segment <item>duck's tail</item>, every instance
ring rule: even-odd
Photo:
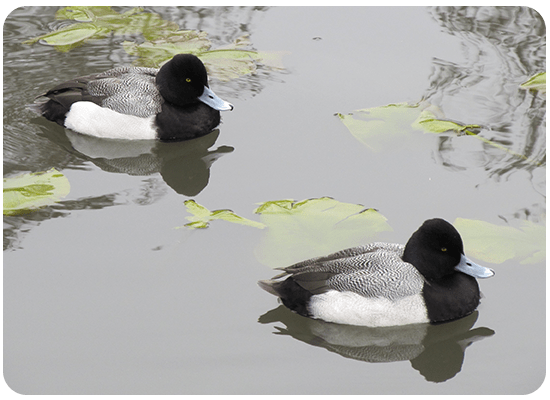
[[[278,290],[277,286],[281,283],[274,280],[260,280],[259,282],[258,280],[258,285],[263,289],[269,293],[280,298],[281,294]]]

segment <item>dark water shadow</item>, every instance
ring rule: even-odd
[[[106,172],[121,173],[136,176],[147,176],[158,172],[167,184],[178,193],[190,197],[196,196],[208,185],[210,174],[210,168],[215,161],[225,154],[233,152],[234,148],[230,146],[221,146],[211,151],[221,132],[217,129],[207,135],[193,140],[178,142],[166,143],[155,140],[122,140],[98,138],[77,133],[52,124],[40,118],[36,118],[31,122],[42,127],[43,134],[70,153],[91,162]]]
[[[464,359],[465,349],[474,342],[493,335],[494,331],[485,327],[473,328],[478,316],[478,312],[456,321],[437,325],[425,324],[417,324],[393,327],[374,328],[335,324],[299,316],[282,305],[260,316],[259,322],[263,324],[282,322],[287,328],[275,326],[276,334],[287,335],[314,346],[321,347],[347,358],[373,363],[404,361],[409,360],[413,368],[418,371],[429,382],[443,382],[454,377],[460,372]]]

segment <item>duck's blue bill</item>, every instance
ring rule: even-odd
[[[455,269],[468,275],[472,276],[476,278],[488,278],[493,276],[494,272],[492,269],[481,266],[473,262],[463,255],[461,255],[461,259],[459,263],[455,268]]]
[[[201,101],[216,110],[222,111],[233,110],[233,105],[225,101],[219,97],[209,88],[205,86],[203,94],[198,98]]]

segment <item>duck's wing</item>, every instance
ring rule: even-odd
[[[119,67],[97,75],[88,84],[88,90],[91,95],[103,98],[101,106],[106,107],[123,114],[145,117],[158,114],[161,110],[163,99],[159,92],[158,88],[155,81],[158,70],[153,68],[131,67]]]
[[[336,272],[350,269],[363,268],[362,265],[355,262],[348,262],[347,260],[363,255],[371,259],[374,253],[382,251],[395,254],[399,257],[403,256],[404,245],[392,243],[377,242],[361,246],[345,249],[325,256],[313,258],[297,263],[287,267],[277,269],[284,271],[279,277],[291,274],[295,274],[313,271],[323,270],[330,266],[336,268]],[[328,263],[331,261],[337,261],[334,263]]]
[[[81,101],[89,101],[121,113],[143,117],[154,115],[160,112],[163,100],[154,81],[158,70],[152,68],[130,67],[121,67],[106,71],[102,73],[79,77],[62,83],[56,86],[40,96],[54,101],[68,111],[73,103]],[[39,105],[45,102],[38,100]]]
[[[392,300],[417,294],[421,292],[424,284],[424,279],[414,266],[401,260],[402,259],[388,259],[383,262],[377,259],[377,267],[373,268],[360,269],[352,272],[333,275],[327,279],[327,287],[342,292],[347,291],[359,294],[365,297],[373,297],[386,298]]]
[[[313,259],[313,263],[304,262],[282,269],[286,272],[275,278],[280,278],[286,275],[290,275],[293,281],[312,294],[319,294],[330,290],[347,291],[359,294],[366,297],[379,297],[391,299],[395,299],[419,293],[423,289],[424,279],[415,267],[401,259],[403,246],[379,243],[359,248],[349,249],[324,257]]]

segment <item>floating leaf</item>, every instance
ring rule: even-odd
[[[338,116],[353,136],[366,146],[373,151],[380,151],[389,146],[394,145],[399,140],[403,140],[411,130],[411,126],[421,113],[422,109],[418,104],[399,103],[385,106],[357,110],[352,113],[346,115],[342,114],[337,114]]]
[[[186,227],[193,228],[208,228],[210,221],[219,219],[256,228],[263,229],[266,225],[238,216],[230,210],[221,210],[211,211],[195,202],[194,200],[186,200],[184,203],[188,211],[194,216],[186,217],[186,219],[192,222],[185,224]]]
[[[89,22],[95,19],[105,17],[116,17],[120,15],[119,13],[113,10],[108,6],[70,6],[59,9],[55,14],[55,18],[59,20],[72,20],[84,22]],[[135,8],[124,14],[126,15],[143,10]]]
[[[531,264],[545,261],[546,242],[545,237],[545,226],[539,225],[529,221],[520,221],[518,228],[510,226],[500,226],[483,221],[457,218],[454,223],[455,227],[459,230],[463,240],[466,253],[470,256],[487,262],[499,264],[512,259],[517,260],[522,264]]]
[[[211,44],[205,32],[195,31],[183,30],[170,33],[171,34],[160,39],[148,41],[140,44],[128,41],[123,42],[124,49],[127,53],[138,57],[134,64],[145,67],[157,68],[172,58],[177,54],[186,53],[197,55],[209,49]]]
[[[386,218],[374,209],[366,209],[363,205],[344,203],[328,197],[324,197],[296,202],[292,200],[269,201],[261,204],[254,212],[261,215],[261,220],[268,228],[260,246],[256,250],[256,257],[264,264],[273,267],[288,265],[301,260],[330,253],[341,249],[371,242],[382,232],[393,230],[386,222]]]
[[[213,50],[202,53],[200,56],[208,70],[209,74],[222,81],[228,81],[244,75],[256,73],[256,60],[260,58],[258,52],[247,50],[234,50],[224,49],[222,50]]]
[[[3,185],[3,215],[15,215],[27,213],[34,211],[38,208],[53,204],[68,194],[70,190],[70,185],[66,177],[55,169],[52,169],[46,172],[29,173],[11,178],[4,178]]]
[[[434,116],[430,111],[424,110],[412,124],[413,129],[423,130],[426,132],[437,133],[454,132],[458,134],[464,134],[475,135],[478,133],[473,131],[482,128],[478,125],[473,124],[469,125],[462,125],[453,121],[437,119]]]
[[[255,73],[258,63],[270,68],[282,68],[282,52],[261,52],[244,48],[250,45],[247,35],[243,35],[230,44],[218,49],[211,49],[212,44],[204,31],[180,30],[176,23],[162,19],[159,14],[144,11],[140,6],[123,13],[118,13],[109,7],[97,6],[77,6],[60,9],[56,14],[56,19],[73,20],[79,22],[64,27],[56,31],[42,35],[24,42],[26,44],[33,44],[40,40],[44,43],[55,46],[57,50],[64,52],[83,44],[86,40],[104,38],[110,34],[119,35],[131,35],[142,34],[146,41],[139,44],[133,41],[123,41],[123,48],[127,53],[138,57],[135,64],[140,66],[158,68],[177,54],[190,53],[200,57],[206,65],[210,76],[226,81],[245,75]]]
[[[76,25],[70,25],[64,28],[42,36],[39,38],[47,44],[55,46],[67,46],[75,44],[98,35],[102,32],[101,28],[91,23],[84,23]]]
[[[520,85],[521,88],[528,90],[541,91],[539,92],[545,93],[546,91],[546,74],[547,73],[543,72],[535,75],[525,82]]]
[[[539,164],[521,154],[517,153],[498,143],[485,138],[479,134],[482,126],[475,124],[462,124],[446,119],[440,118],[441,112],[434,106],[424,102],[415,104],[401,103],[367,109],[358,110],[347,115],[337,114],[353,136],[373,151],[378,151],[405,143],[410,144],[410,140],[416,140],[411,134],[412,130],[421,131],[425,133],[441,134],[447,132],[453,132],[459,135],[464,134],[469,135],[489,145],[534,164]]]
[[[60,51],[65,52],[83,44],[85,40],[103,38],[112,33],[117,35],[138,34],[143,34],[146,39],[153,39],[164,36],[178,29],[177,24],[164,20],[156,13],[144,12],[142,8],[134,8],[122,14],[115,11],[109,7],[97,6],[88,7],[84,6],[66,7],[56,12],[56,19],[66,19],[78,21],[74,24],[66,26],[56,31],[25,41],[24,44],[32,44],[40,40],[47,44],[54,46]]]
[[[123,43],[126,53],[140,57],[134,63],[140,66],[158,68],[177,54],[184,53],[191,53],[201,58],[207,68],[209,75],[223,81],[228,81],[244,75],[256,73],[258,63],[270,68],[282,68],[282,57],[284,53],[278,52],[262,52],[243,49],[248,43],[246,37],[237,38],[233,43],[220,49],[210,50],[211,44],[205,32],[191,31],[178,31],[156,40],[152,40],[139,44],[127,41]]]

